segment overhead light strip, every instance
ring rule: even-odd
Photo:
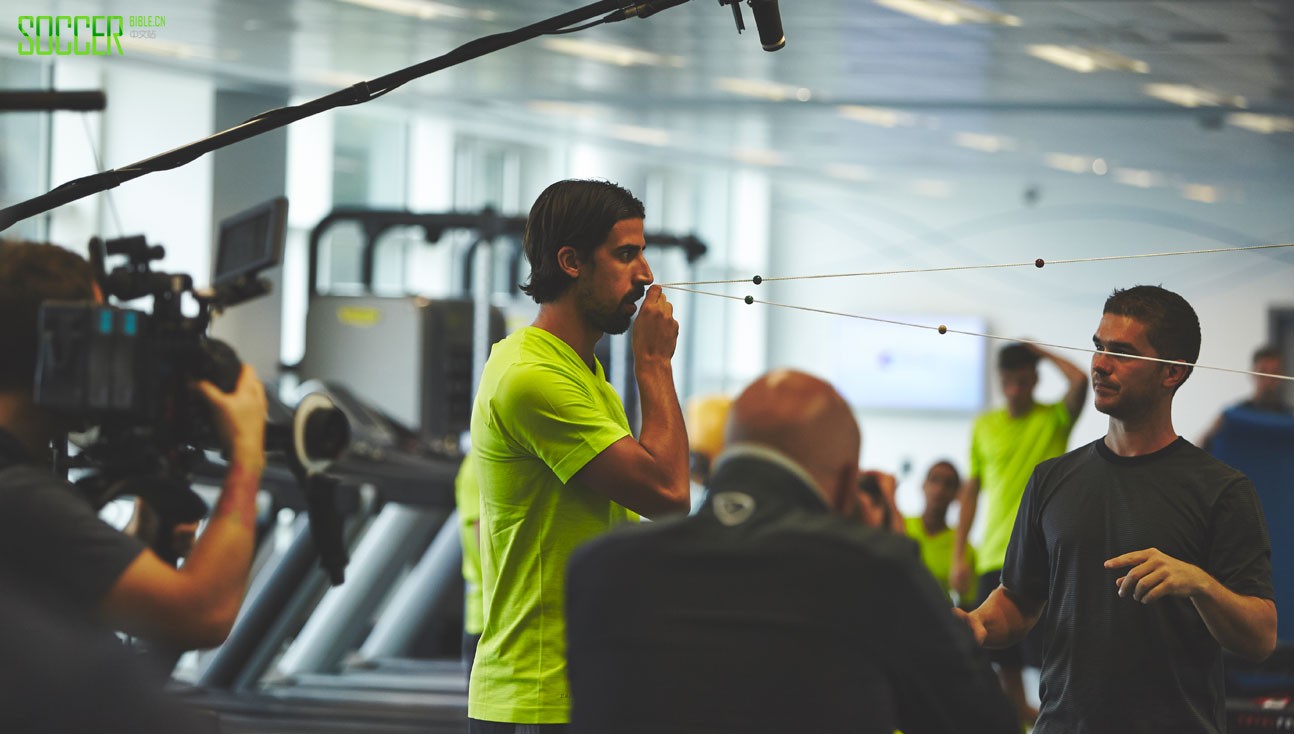
[[[1192,85],[1182,84],[1157,83],[1142,85],[1143,92],[1149,96],[1174,104],[1190,108],[1209,106],[1226,106],[1243,108],[1247,106],[1247,102],[1244,96],[1223,94]]]
[[[806,102],[812,99],[813,93],[809,88],[757,79],[751,79],[728,77],[721,77],[714,80],[713,84],[715,88],[738,95],[774,101],[786,101],[791,100]]]
[[[943,25],[975,24],[998,25],[1016,27],[1023,25],[1019,17],[985,8],[962,0],[875,0],[876,4],[926,21]]]
[[[576,39],[554,38],[543,40],[543,46],[551,51],[581,58],[624,67],[635,66],[648,66],[682,68],[686,63],[683,57],[675,55],[667,55],[621,45],[612,44]]]
[[[1232,113],[1227,116],[1227,122],[1233,126],[1264,134],[1287,133],[1294,133],[1294,117],[1247,113]]]
[[[495,12],[487,10],[471,10],[429,0],[340,0],[345,3],[402,16],[428,20],[444,18],[488,20],[493,20],[498,16]]]
[[[1149,72],[1149,65],[1144,61],[1125,56],[1109,50],[1095,47],[1065,46],[1049,44],[1031,44],[1026,47],[1026,52],[1036,58],[1079,73],[1089,73],[1101,71],[1125,71],[1144,74]]]
[[[959,132],[954,134],[953,141],[958,146],[983,152],[994,153],[1012,150],[1016,147],[1015,140],[1009,137],[989,134],[968,132]]]
[[[917,123],[918,117],[914,114],[890,108],[855,105],[842,105],[837,108],[838,114],[844,118],[863,123],[887,128],[900,127],[911,127]]]

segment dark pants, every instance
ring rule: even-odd
[[[1041,625],[1036,625],[1021,642],[1006,648],[987,650],[990,660],[997,665],[1009,668],[1040,667],[1045,640]],[[1001,569],[987,572],[979,577],[977,607],[982,604],[1001,583]]]
[[[523,724],[488,722],[469,718],[468,734],[565,734],[568,724]]]

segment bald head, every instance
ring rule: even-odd
[[[843,512],[847,496],[852,498],[861,447],[860,429],[848,404],[830,384],[808,374],[792,370],[775,370],[756,380],[732,404],[728,418],[726,443],[744,442],[762,445],[780,452],[798,463],[812,476],[830,506]]]

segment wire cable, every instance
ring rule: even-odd
[[[1039,258],[1034,261],[905,269],[791,276],[765,277],[757,275],[752,278],[668,283],[661,286],[687,286],[750,283],[758,284],[769,282],[839,278],[960,271],[1024,267],[1042,268],[1046,265],[1056,265],[1190,255],[1251,251],[1294,247],[1294,243],[1281,243],[1259,245],[1124,255],[1046,260]]]
[[[706,291],[669,284],[661,284],[662,288],[740,301],[750,305],[757,303],[776,307],[907,327],[934,331],[941,335],[952,333],[1014,343],[1030,344],[1042,347],[1094,354],[1105,354],[1102,350],[1056,344],[1023,338],[1011,337],[951,328],[941,324],[936,326],[804,306],[775,302],[756,298],[748,295],[744,297]],[[1144,356],[1118,353],[1109,353],[1113,357],[1121,359],[1133,359],[1166,364],[1183,365],[1201,369],[1262,377],[1270,377],[1294,382],[1294,376],[1288,376],[1237,369]]]

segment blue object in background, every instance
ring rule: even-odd
[[[1294,643],[1294,416],[1240,407],[1225,410],[1223,424],[1215,436],[1211,447],[1214,457],[1245,473],[1254,484],[1261,501],[1271,538],[1273,577],[1278,615],[1278,639],[1283,643]]]

